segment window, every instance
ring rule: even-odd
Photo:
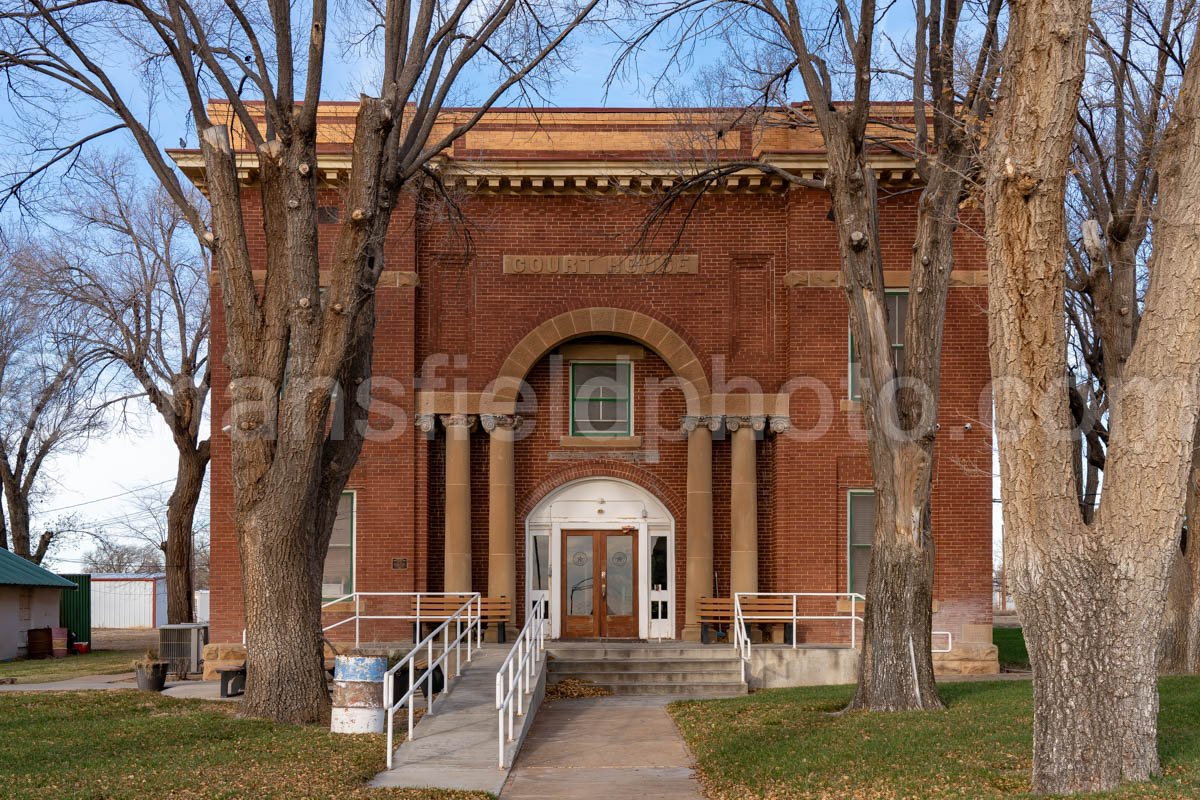
[[[872,491],[856,490],[850,492],[848,498],[848,590],[865,596],[869,571],[875,521],[875,497]]]
[[[614,362],[572,362],[571,367],[571,436],[632,436],[632,406],[631,402],[632,364],[627,361]]]
[[[355,492],[345,492],[341,495],[325,562],[322,584],[322,595],[326,600],[339,598],[354,592],[355,503]]]
[[[885,300],[888,312],[891,343],[898,370],[903,371],[903,343],[908,301],[908,293],[905,289],[885,292]],[[852,331],[849,338],[850,344],[849,351],[850,369],[849,390],[851,399],[856,400],[861,399],[860,381],[861,383],[860,362]]]

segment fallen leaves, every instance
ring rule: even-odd
[[[545,692],[545,701],[551,701],[565,699],[576,699],[608,696],[612,694],[611,690],[582,679],[574,678],[565,678],[556,683],[547,685]]]

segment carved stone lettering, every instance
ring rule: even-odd
[[[698,273],[698,255],[669,255],[640,254],[629,255],[503,255],[503,273],[514,275],[611,275],[618,276],[641,275],[689,275]]]

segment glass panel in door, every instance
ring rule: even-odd
[[[595,578],[595,542],[592,533],[582,534],[569,534],[564,537],[563,635],[569,637],[592,637],[600,635],[595,612],[595,599],[598,587]]]
[[[637,636],[636,547],[636,538],[634,534],[621,532],[605,535],[606,570],[603,576],[602,594],[605,604],[606,616],[603,636],[630,638]]]

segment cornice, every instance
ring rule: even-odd
[[[448,184],[468,192],[484,194],[652,194],[668,190],[690,173],[670,160],[566,159],[478,160],[465,161],[441,156],[434,163]],[[786,191],[790,184],[782,177],[748,167],[726,177],[708,191],[744,193],[777,193]],[[823,154],[795,153],[764,153],[755,161],[808,180],[819,180],[828,162]],[[892,186],[911,185],[919,182],[912,159],[892,153],[869,156],[880,182]],[[351,170],[351,156],[347,153],[317,155],[318,184],[329,188],[343,185]],[[205,169],[200,151],[168,150],[169,154],[181,171],[201,190],[205,189]],[[244,152],[235,155],[239,180],[245,185],[256,184],[258,176],[258,155]]]

